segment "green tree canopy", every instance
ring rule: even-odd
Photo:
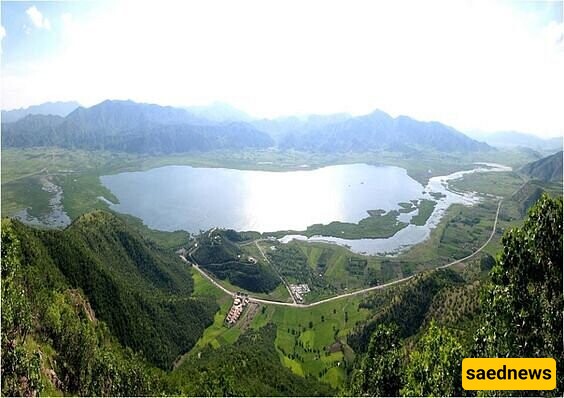
[[[465,356],[462,347],[455,337],[449,333],[447,329],[439,327],[432,322],[428,330],[418,343],[416,349],[411,353],[406,370],[406,382],[401,391],[402,395],[411,396],[463,396],[461,381],[461,372],[462,360]]]
[[[2,362],[1,371],[2,385],[1,389],[2,395],[10,396],[21,395],[28,396],[37,394],[42,388],[40,373],[39,354],[35,352],[28,352],[24,347],[26,338],[32,327],[32,321],[28,296],[20,272],[21,261],[20,263],[21,250],[19,240],[13,235],[11,226],[3,222],[1,230],[1,309],[1,322],[2,326],[1,341]]]
[[[402,352],[398,327],[393,325],[379,325],[373,334],[369,346],[368,351],[362,363],[361,369],[355,373],[351,387],[351,395],[358,395],[389,396],[398,396],[402,385]]]
[[[482,307],[484,315],[483,324],[477,334],[476,355],[483,357],[551,357],[557,360],[557,369],[562,369],[564,365],[563,354],[563,333],[562,324],[563,310],[562,279],[563,275],[562,240],[563,205],[562,198],[554,199],[545,195],[532,207],[523,227],[510,230],[502,240],[504,248],[491,272],[491,281],[482,298]],[[558,373],[557,391],[546,392],[552,395],[563,395],[562,371]],[[518,391],[516,395],[523,395],[524,391]],[[539,391],[533,391],[534,395],[539,395]]]

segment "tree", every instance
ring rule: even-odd
[[[483,271],[489,271],[492,269],[496,262],[495,263],[495,258],[489,254],[486,253],[481,257],[480,262],[480,270]]]
[[[408,365],[406,369],[405,384],[401,391],[402,395],[411,396],[461,396],[463,393],[461,381],[461,368],[464,355],[462,347],[455,337],[450,334],[446,328],[440,328],[432,321],[429,328],[417,345],[417,349],[411,353]]]
[[[32,321],[29,300],[22,274],[20,261],[21,257],[20,243],[15,235],[11,226],[6,223],[2,222],[1,241],[1,275],[2,279],[1,288],[2,305],[1,318],[2,329],[1,336],[1,357],[2,361],[1,372],[2,385],[1,389],[2,395],[9,396],[22,395],[27,396],[36,395],[42,388],[40,373],[40,360],[39,351],[28,352],[25,347],[26,336],[32,330]]]
[[[563,347],[562,313],[564,306],[562,291],[563,264],[562,249],[562,235],[563,209],[562,198],[552,199],[544,194],[531,209],[523,227],[510,230],[504,237],[502,241],[504,248],[491,272],[491,281],[482,298],[483,322],[476,336],[476,355],[484,357],[551,357],[556,360],[558,370],[564,366]],[[561,395],[564,391],[562,372],[558,372],[557,391],[545,392],[551,395]],[[533,396],[543,392],[532,391]],[[524,391],[518,391],[516,395],[523,395]],[[503,395],[509,394],[504,390]]]
[[[370,341],[368,351],[362,362],[361,369],[354,374],[351,386],[351,395],[397,396],[398,396],[402,385],[402,351],[399,338],[399,334],[397,326],[393,325],[379,325],[373,334]]]

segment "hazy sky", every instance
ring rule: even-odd
[[[438,120],[464,130],[518,130],[546,136],[564,135],[564,45],[563,2],[427,1],[404,1],[259,0],[255,1],[1,2],[2,70],[2,109],[8,109],[55,100],[76,100],[88,106],[106,99],[129,99],[166,105],[191,105],[220,101],[227,102],[256,116],[269,117],[288,114],[347,112],[359,114],[378,108],[395,116],[405,114],[423,120]]]

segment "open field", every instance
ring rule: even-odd
[[[206,328],[202,337],[197,342],[191,350],[180,357],[175,362],[174,367],[177,367],[192,354],[207,345],[216,348],[224,344],[231,344],[237,340],[241,333],[240,329],[236,327],[230,329],[224,326],[224,319],[232,304],[232,298],[220,290],[202,276],[196,271],[192,269],[192,275],[194,282],[194,297],[206,297],[214,300],[218,303],[220,308],[215,315],[213,324]]]
[[[3,215],[13,215],[24,209],[28,208],[28,213],[34,217],[38,217],[43,214],[49,212],[49,200],[51,196],[49,193],[43,190],[39,175],[33,175],[24,178],[12,180],[2,184],[2,191],[1,198]]]
[[[347,363],[351,364],[353,357],[346,347],[346,337],[357,324],[367,319],[370,313],[367,309],[359,309],[358,305],[362,298],[356,297],[325,304],[308,309],[275,307],[267,307],[266,311],[258,314],[253,321],[253,327],[259,328],[269,322],[275,323],[277,327],[276,347],[281,357],[282,362],[296,373],[304,376],[309,375],[319,378],[335,387],[341,386],[345,378]]]
[[[454,190],[459,191],[476,192],[482,194],[493,195],[503,197],[509,197],[524,183],[524,179],[518,174],[514,172],[497,172],[495,173],[473,173],[465,175],[463,178],[452,181],[450,185]]]
[[[346,298],[307,309],[263,305],[251,321],[250,327],[257,329],[271,322],[277,325],[276,347],[283,364],[299,375],[311,375],[336,387],[341,386],[345,378],[346,371],[345,363],[351,363],[354,357],[351,350],[346,346],[346,337],[353,328],[370,316],[370,310],[359,308],[358,304],[372,293],[368,293],[350,298]],[[232,344],[242,333],[241,322],[231,328],[224,326],[223,320],[231,305],[232,299],[199,274],[193,270],[194,286],[194,295],[198,297],[206,296],[215,298],[220,305],[220,310],[216,313],[213,324],[207,328],[192,350],[177,361],[176,366],[191,355],[195,355],[206,345],[216,348],[226,344]]]
[[[348,249],[340,246],[321,243],[307,243],[295,241],[287,245],[294,245],[307,257],[307,264],[316,275],[322,275],[323,279],[340,291],[353,290],[364,286],[373,284],[375,274],[380,268],[380,261],[375,257],[371,257],[352,254]],[[309,301],[314,301],[321,297],[314,291],[306,296]]]

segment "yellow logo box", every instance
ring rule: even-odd
[[[465,358],[462,363],[462,385],[464,389],[469,390],[552,390],[556,388],[556,361],[552,358]]]

